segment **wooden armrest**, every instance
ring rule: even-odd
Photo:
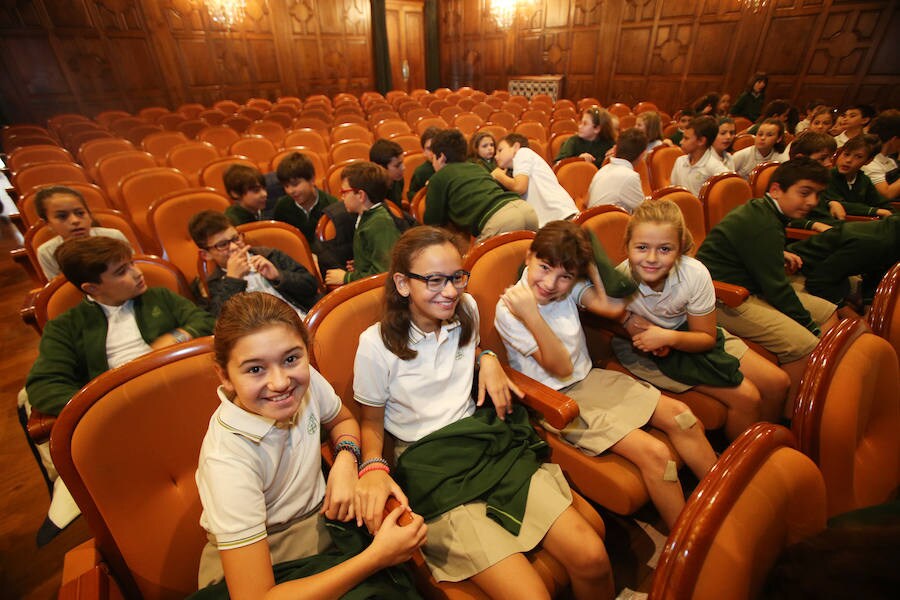
[[[20,309],[20,316],[25,324],[30,326],[35,329],[39,336],[42,334],[41,328],[37,322],[35,305],[36,307],[36,295],[41,291],[39,287],[28,292],[25,297],[21,308]]]
[[[63,566],[62,583],[58,595],[58,600],[105,600],[111,597],[111,588],[117,588],[116,584],[112,579],[95,545],[94,540],[90,539],[66,553]],[[120,593],[115,595],[122,597]]]
[[[21,247],[10,250],[10,256],[15,263],[19,264],[22,268],[35,283],[37,285],[44,285],[47,281],[43,281],[38,273],[35,269],[26,249]]]
[[[786,238],[794,240],[800,240],[807,239],[817,234],[818,232],[814,230],[809,230],[805,229],[789,227],[785,229]]]
[[[57,418],[55,415],[50,415],[33,408],[28,419],[27,426],[28,435],[35,444],[41,444],[48,441],[54,424]]]
[[[507,365],[502,365],[509,379],[522,390],[524,395],[521,402],[541,414],[549,424],[558,429],[562,429],[579,414],[579,409],[575,400],[532,379]]]
[[[7,216],[10,220],[16,227],[23,236],[28,231],[28,227],[25,223],[24,219],[20,213],[12,213]]]
[[[750,295],[748,290],[744,287],[713,280],[713,283],[717,300],[722,302],[729,307],[736,307],[743,303]]]

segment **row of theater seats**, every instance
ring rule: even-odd
[[[654,581],[651,598],[754,598],[781,547],[822,530],[828,516],[887,500],[900,482],[900,449],[894,432],[900,424],[900,373],[896,356],[898,319],[894,314],[900,267],[895,267],[880,286],[870,323],[875,333],[858,320],[847,320],[827,334],[814,353],[802,386],[792,434],[776,425],[757,424],[736,440],[698,487],[669,536]],[[207,338],[148,355],[123,368],[102,375],[71,400],[53,431],[53,459],[96,537],[68,554],[60,597],[88,588],[91,582],[119,588],[127,595],[162,598],[184,596],[195,590],[199,552],[207,539],[197,524],[201,506],[193,478],[199,446],[216,403],[214,391],[217,381],[210,367],[211,341]],[[358,409],[352,399],[352,360],[359,333],[380,316],[384,274],[341,287],[315,306],[306,320],[313,336],[312,360],[352,412]],[[551,432],[541,430],[553,447],[552,455],[582,494],[615,512],[632,512],[647,499],[633,466],[611,456],[590,457],[567,448]],[[492,309],[504,287],[514,282],[533,233],[519,232],[500,235],[470,250],[463,267],[472,272],[470,287],[481,312],[481,334],[484,347],[503,353],[503,346],[491,333]],[[576,417],[578,408],[562,395],[520,375],[510,373],[525,392],[524,402],[542,414],[556,428]],[[483,598],[470,583],[434,584],[419,556],[413,563],[418,588],[429,597]],[[564,570],[540,550],[532,555],[553,595],[566,586]],[[603,534],[603,522],[578,496],[575,504]],[[178,411],[177,425],[164,416]],[[880,337],[893,334],[895,347]],[[185,395],[197,400],[185,405]]]

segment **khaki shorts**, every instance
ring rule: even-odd
[[[802,325],[757,296],[751,296],[735,309],[718,302],[717,307],[718,324],[733,334],[757,343],[776,355],[782,364],[799,360],[810,354],[818,343],[819,338]],[[826,300],[802,291],[797,291],[797,297],[816,323],[822,325],[833,315],[837,307]]]
[[[533,207],[523,200],[512,200],[499,209],[488,219],[477,240],[479,242],[502,233],[524,230],[538,231],[538,219]]]

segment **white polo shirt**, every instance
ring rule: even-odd
[[[62,236],[55,236],[37,248],[37,254],[38,261],[46,277],[51,280],[62,272],[55,258],[55,253],[58,248],[64,241]],[[120,240],[130,246],[130,243],[123,233],[116,229],[100,227],[92,227],[89,232],[90,237],[102,236]]]
[[[695,164],[691,166],[689,155],[684,155],[677,158],[674,164],[670,179],[671,185],[685,186],[694,196],[699,196],[699,192],[704,182],[709,178],[720,173],[732,171],[722,163],[714,149],[709,148],[706,152]]]
[[[573,372],[567,377],[563,379],[556,378],[545,370],[532,355],[539,347],[529,328],[510,312],[501,299],[497,304],[495,316],[495,327],[504,342],[511,366],[518,371],[554,389],[561,389],[584,379],[593,367],[579,315],[580,297],[591,285],[588,281],[581,279],[575,283],[567,296],[551,303],[538,306],[539,312],[570,354],[573,365]],[[527,286],[527,267],[516,285]]]
[[[750,173],[755,166],[763,162],[772,161],[782,162],[788,159],[784,154],[777,152],[773,149],[768,155],[762,155],[754,145],[735,152],[733,158],[733,170],[737,172],[741,177],[745,179],[749,178]]]
[[[303,398],[293,425],[287,428],[277,427],[274,420],[246,411],[229,400],[220,386],[218,392],[221,403],[210,419],[208,430],[201,447],[196,480],[203,508],[199,524],[214,537],[219,550],[246,546],[266,537],[267,527],[285,523],[315,510],[324,498],[326,484],[321,469],[320,426],[336,418],[341,408],[341,402],[331,386],[316,370],[310,367],[310,384]]]
[[[372,325],[361,334],[354,365],[354,398],[363,405],[385,408],[384,429],[404,442],[413,442],[443,427],[473,414],[475,410],[475,404],[471,397],[475,365],[475,350],[478,343],[478,312],[474,297],[464,293],[460,300],[475,320],[472,338],[465,346],[459,346],[461,329],[459,321],[444,323],[438,331],[427,333],[410,324],[409,347],[418,353],[412,360],[402,360],[386,348],[381,338],[380,324]]]
[[[94,301],[103,311],[107,321],[106,352],[108,365],[112,369],[125,364],[151,351],[151,347],[143,338],[138,325],[134,309],[134,300],[132,299],[119,306],[113,306],[102,304],[92,297],[88,296],[90,300]]]
[[[877,185],[885,182],[887,173],[898,168],[897,162],[881,153],[878,153],[871,161],[862,167],[862,171],[869,177],[873,184]]]
[[[523,197],[534,209],[537,215],[540,227],[551,221],[566,219],[578,213],[578,209],[573,199],[560,184],[555,174],[546,161],[530,148],[520,148],[516,153],[513,159],[513,176],[521,174],[528,176],[528,189]]]
[[[715,308],[716,297],[710,273],[700,261],[688,256],[681,256],[667,277],[662,291],[656,292],[644,283],[639,283],[638,291],[629,299],[628,310],[663,328],[676,329],[686,321],[688,315],[701,316],[711,313]],[[631,275],[629,263],[627,259],[617,266],[618,271]]]
[[[635,170],[631,162],[624,159],[612,157],[609,162],[598,170],[594,175],[589,186],[587,207],[611,204],[622,208],[631,214],[645,199],[639,175]]]
[[[841,133],[834,137],[836,143],[838,148],[840,148],[850,139],[845,132],[841,132]]]

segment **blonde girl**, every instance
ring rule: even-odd
[[[496,141],[492,134],[488,131],[479,131],[474,134],[469,142],[468,157],[469,161],[484,167],[488,172],[492,172],[497,166],[495,158],[496,146]]]
[[[309,365],[309,334],[294,309],[281,300],[264,292],[240,293],[224,304],[215,329],[215,369],[221,382],[218,392],[221,403],[211,419],[201,449],[196,479],[203,508],[201,524],[210,537],[201,557],[198,581],[200,588],[225,580],[231,598],[289,597],[296,598],[339,597],[380,569],[406,561],[424,541],[426,531],[421,517],[414,515],[412,524],[400,528],[397,522],[405,507],[398,507],[388,517],[370,545],[360,553],[331,568],[314,575],[276,585],[272,565],[318,554],[331,547],[332,539],[323,518],[352,522],[355,516],[353,500],[357,477],[359,427],[327,381]],[[321,470],[320,428],[324,430],[336,453],[326,482]]]
[[[787,374],[751,350],[740,340],[716,326],[715,293],[709,272],[700,262],[685,254],[691,250],[693,242],[678,206],[670,201],[646,202],[635,211],[626,230],[625,240],[628,258],[617,267],[621,272],[630,274],[640,286],[628,303],[625,324],[632,337],[630,343],[620,339],[613,346],[618,358],[633,374],[665,390],[681,392],[692,387],[721,401],[728,409],[725,432],[731,440],[758,420],[776,421],[780,415],[789,385]]]
[[[649,156],[649,152],[654,148],[663,144],[661,119],[658,113],[654,111],[647,111],[638,115],[635,123],[635,127],[646,135],[648,142],[645,152],[648,153],[644,156]]]
[[[385,307],[382,320],[361,334],[354,369],[354,394],[360,405],[364,464],[373,465],[357,484],[357,517],[377,531],[384,504],[389,494],[405,501],[428,518],[429,536],[422,554],[437,581],[469,579],[492,598],[549,598],[544,584],[524,553],[539,544],[566,567],[574,598],[612,598],[614,592],[608,558],[601,539],[572,505],[569,489],[557,465],[543,464],[530,450],[511,456],[507,439],[534,435],[520,406],[514,411],[510,400],[519,390],[509,382],[495,354],[478,351],[478,310],[473,298],[465,292],[469,275],[463,268],[460,254],[449,231],[425,226],[409,229],[396,244],[385,286]],[[497,483],[490,471],[495,464],[508,464],[515,481],[506,483],[524,505],[508,500],[491,502]],[[477,400],[471,397],[476,365],[479,369]],[[385,445],[386,432],[394,441],[392,453]],[[407,482],[403,491],[394,479]],[[499,519],[502,525],[487,516],[488,512]]]
[[[572,157],[578,157],[588,162],[592,162],[599,168],[609,151],[615,144],[616,138],[612,115],[604,109],[598,106],[593,106],[586,109],[582,114],[578,127],[577,134],[570,137],[563,143],[557,156],[555,162]]]

